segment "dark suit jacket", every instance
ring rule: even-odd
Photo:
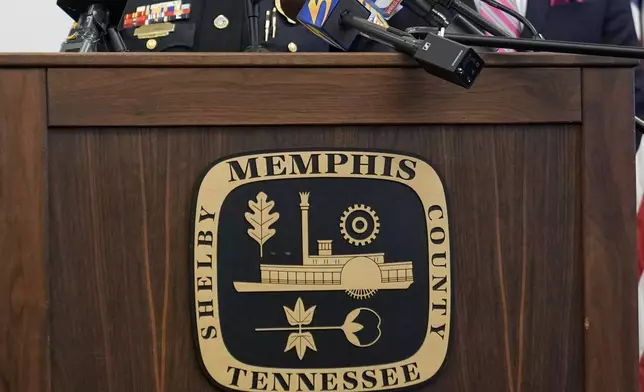
[[[559,5],[551,7],[548,0],[528,0],[526,16],[546,39],[633,46],[639,45],[633,22],[633,18],[629,0],[586,0],[582,3],[574,3]],[[634,69],[635,75],[635,112],[638,117],[644,118],[644,71],[641,65]],[[636,143],[639,144],[641,133],[637,133]],[[528,36],[525,30],[522,35]]]

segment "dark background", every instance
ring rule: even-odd
[[[418,196],[407,186],[389,181],[366,179],[291,179],[268,181],[244,185],[231,192],[221,206],[218,236],[218,284],[220,303],[221,332],[228,351],[237,359],[249,365],[291,368],[318,368],[375,365],[403,360],[413,355],[423,343],[427,328],[428,306],[428,268],[427,233],[423,208]],[[310,192],[309,205],[309,254],[317,255],[317,240],[333,239],[333,254],[359,254],[385,252],[385,262],[413,261],[414,283],[406,290],[381,290],[369,299],[358,300],[351,298],[343,291],[293,292],[277,293],[239,293],[234,289],[233,281],[260,282],[260,264],[301,265],[301,220],[299,192]],[[312,331],[318,352],[308,350],[301,361],[294,350],[284,353],[289,332],[256,332],[254,328],[289,327],[282,306],[293,308],[299,296],[307,309],[316,304],[313,320],[310,326],[341,326],[349,312],[356,308],[367,307],[376,311],[382,319],[380,340],[369,348],[359,348],[349,344],[341,330]],[[374,241],[365,246],[356,247],[345,241],[339,229],[340,218],[345,210],[354,204],[370,206],[380,218],[380,232]],[[246,234],[249,226],[243,214],[249,210],[248,201],[254,200],[260,191],[266,193],[269,201],[276,201],[272,212],[280,212],[280,218],[272,227],[278,232],[264,244],[264,258],[260,259],[258,244]],[[365,330],[358,333],[358,337],[367,340],[366,334],[373,336],[373,330],[367,330],[365,323]]]

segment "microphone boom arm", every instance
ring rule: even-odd
[[[340,19],[341,25],[358,31],[375,41],[380,42],[398,51],[411,57],[429,73],[442,79],[466,88],[470,88],[483,68],[485,62],[474,50],[436,34],[429,33],[424,40],[417,40],[401,31],[393,28],[388,29],[374,24],[362,18],[352,15],[350,10],[341,14]]]
[[[368,36],[371,39],[386,45],[394,49],[410,56],[413,56],[417,49],[417,46],[409,36],[405,36],[392,32],[385,28],[377,25],[359,17],[354,16],[350,12],[346,12],[341,15],[341,20],[342,24],[353,28]]]
[[[562,41],[557,41],[536,39],[514,38],[494,37],[476,36],[457,34],[445,34],[445,38],[447,38],[465,45],[481,46],[510,49],[564,53],[613,57],[632,58],[644,59],[644,48],[640,47],[621,46],[602,44],[592,44]]]

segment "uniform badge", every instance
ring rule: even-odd
[[[171,23],[159,23],[157,24],[144,25],[135,29],[134,34],[138,39],[147,39],[158,38],[166,36],[175,31],[175,25]]]
[[[392,152],[349,150],[296,150],[257,153],[223,158],[208,168],[197,187],[192,211],[191,280],[193,287],[193,316],[197,348],[206,374],[226,390],[307,391],[358,391],[407,389],[424,383],[437,374],[446,357],[450,333],[452,301],[450,231],[446,195],[442,181],[432,166],[418,157]]]
[[[167,2],[157,3],[138,7],[135,12],[131,13],[125,14],[123,18],[123,29],[133,28],[160,23],[166,23],[181,20],[189,19],[191,11],[191,7],[190,3],[183,4],[182,1],[171,1]]]

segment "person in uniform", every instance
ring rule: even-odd
[[[249,44],[248,20],[244,0],[185,0],[149,3],[150,0],[128,0],[118,27],[120,33],[129,51],[134,52],[243,52]],[[289,19],[281,9],[280,0],[262,0],[260,4],[259,22],[260,44],[270,52],[327,52],[337,50],[303,26]],[[352,51],[391,51],[388,47],[361,38],[357,40]]]
[[[132,52],[238,52],[243,50],[245,40],[243,28],[246,28],[244,2],[239,0],[226,1],[196,0],[171,1],[152,3],[148,0],[127,0],[122,17],[119,23],[118,29],[128,50]]]

